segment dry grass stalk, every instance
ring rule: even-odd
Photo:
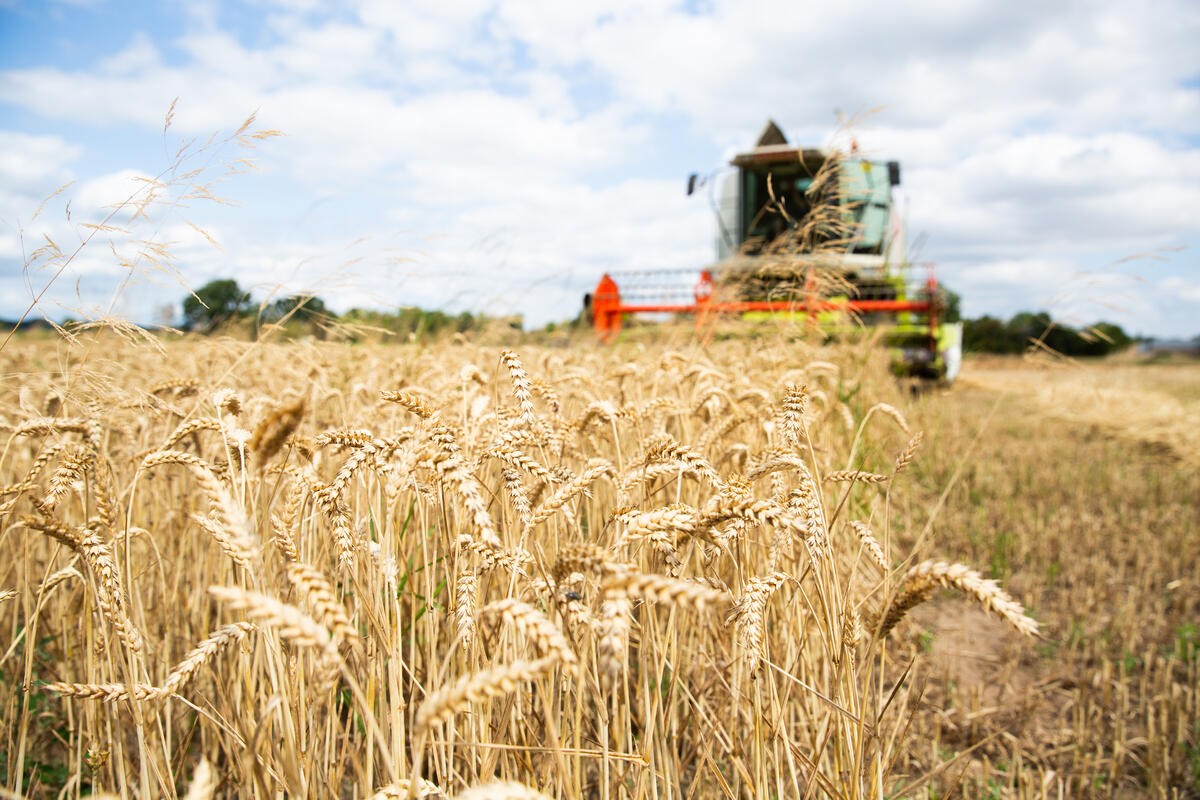
[[[215,794],[220,782],[218,775],[206,757],[202,756],[194,772],[193,777],[183,800],[210,800]]]

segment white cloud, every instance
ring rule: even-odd
[[[3,206],[5,214],[16,210],[14,200],[28,201],[47,189],[53,191],[70,180],[71,173],[67,166],[83,152],[81,147],[58,136],[39,136],[8,130],[0,130],[0,188],[0,202]]]
[[[1178,299],[1191,303],[1200,304],[1200,284],[1193,280],[1187,280],[1177,277],[1165,278],[1158,282],[1158,287],[1164,292]]]
[[[941,261],[943,279],[965,293],[968,310],[1008,308],[1052,296],[1071,275],[1099,268],[1121,256],[1200,238],[1200,97],[1193,43],[1200,39],[1200,12],[1185,2],[1100,6],[1078,2],[1031,8],[986,2],[850,3],[804,8],[772,2],[718,2],[695,14],[669,1],[553,4],[452,0],[400,4],[361,0],[334,20],[306,0],[270,2],[255,34],[219,27],[220,7],[197,11],[187,32],[134,36],[94,68],[68,71],[47,65],[0,72],[0,100],[50,119],[160,131],[167,105],[181,97],[172,131],[199,136],[233,125],[256,107],[262,123],[289,134],[261,151],[273,197],[221,221],[227,256],[187,252],[187,275],[198,282],[231,267],[254,283],[317,281],[340,262],[343,245],[361,235],[421,259],[393,279],[421,302],[466,302],[498,287],[521,310],[549,318],[603,269],[620,266],[701,266],[711,258],[711,216],[701,200],[683,201],[677,181],[664,178],[682,146],[662,131],[685,136],[696,168],[752,138],[770,114],[798,141],[818,143],[827,139],[833,111],[887,106],[854,132],[869,153],[902,161],[910,236],[928,234],[922,257]],[[17,174],[27,184],[60,178],[83,142],[44,138],[46,168],[0,158],[0,175]],[[331,287],[347,303],[395,291]],[[1173,256],[1167,271],[1197,268],[1193,251]],[[1178,327],[1193,323],[1182,315],[1144,318]],[[1129,289],[1138,297],[1167,288],[1159,281]]]

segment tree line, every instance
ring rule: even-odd
[[[356,326],[399,335],[436,336],[440,334],[463,333],[481,329],[489,320],[488,316],[464,311],[457,315],[411,307],[388,311],[353,309],[341,314],[333,313],[320,297],[312,294],[291,294],[266,302],[258,302],[233,279],[218,279],[210,282],[186,296],[182,302],[183,320],[182,327],[190,332],[211,333],[232,324],[248,325],[256,330],[265,325],[277,325],[292,333],[307,333],[323,339],[328,330],[337,327],[351,335]]]
[[[1079,329],[1053,320],[1050,314],[1043,312],[1020,312],[1006,321],[986,315],[975,319],[964,320],[963,347],[966,352],[1001,354],[1019,354],[1039,345],[1064,355],[1074,357],[1103,356],[1126,348],[1135,341],[1118,325],[1106,322]]]
[[[942,308],[941,317],[945,322],[963,322],[963,348],[965,352],[996,354],[1023,354],[1032,347],[1043,347],[1071,357],[1103,356],[1123,349],[1136,342],[1118,325],[1104,321],[1081,329],[1054,320],[1048,312],[1019,312],[1006,321],[989,315],[968,319],[961,316],[961,296],[942,286],[940,297]]]

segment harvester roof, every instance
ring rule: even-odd
[[[828,155],[822,150],[813,148],[801,148],[790,145],[780,127],[772,119],[768,121],[757,141],[754,149],[736,156],[730,161],[731,165],[739,167],[757,167],[777,163],[800,163],[805,167],[814,172],[820,168]]]

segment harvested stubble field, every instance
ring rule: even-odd
[[[909,396],[889,378],[880,353],[763,339],[611,347],[366,346],[187,341],[156,347],[100,339],[77,343],[12,341],[1,353],[4,446],[0,456],[0,778],[11,793],[39,797],[484,797],[779,798],[1200,796],[1198,477],[1188,463],[1140,432],[1137,419],[1073,420],[1052,413],[1023,366],[1006,381],[1003,364],[951,391]],[[1144,382],[1197,381],[1196,367],[1141,372]],[[1063,395],[1085,370],[1051,373]],[[1178,400],[1193,415],[1198,400],[1185,392]]]

